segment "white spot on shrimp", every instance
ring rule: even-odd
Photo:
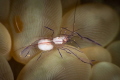
[[[41,39],[38,43],[38,48],[43,51],[45,51],[52,50],[54,46],[53,45],[51,40],[47,39]]]

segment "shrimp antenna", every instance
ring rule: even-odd
[[[83,38],[92,42],[100,46],[102,46],[102,45],[91,39],[83,36],[78,33],[79,32],[74,32],[74,34],[77,34],[82,40]],[[70,32],[73,32],[71,31],[66,28],[61,27],[63,28],[61,29],[64,29]]]
[[[48,27],[44,26],[46,28],[52,31],[52,33],[51,37],[53,37],[54,31],[54,30]]]
[[[73,33],[74,31],[75,23],[76,19],[75,21],[76,15],[75,17],[76,14],[78,2],[78,0],[77,1],[75,7],[74,16],[73,27]]]

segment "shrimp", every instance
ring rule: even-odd
[[[28,53],[25,55],[28,55],[30,51],[30,48],[37,45],[39,50],[43,51],[37,59],[38,61],[39,59],[42,55],[44,53],[48,51],[50,51],[54,49],[55,48],[57,49],[59,54],[60,54],[61,58],[63,58],[62,54],[61,54],[60,50],[63,50],[70,54],[73,54],[75,56],[81,61],[88,64],[92,65],[92,62],[95,60],[88,60],[88,59],[86,60],[80,57],[72,51],[69,49],[68,48],[74,49],[75,50],[81,53],[83,53],[83,52],[76,48],[69,46],[64,45],[67,44],[69,42],[73,42],[77,45],[78,45],[79,48],[79,45],[73,40],[71,39],[76,35],[82,39],[85,39],[91,41],[91,42],[96,44],[100,46],[102,45],[93,40],[89,38],[85,37],[81,35],[77,32],[75,31],[78,31],[74,29],[75,21],[75,16],[77,7],[78,1],[77,1],[74,14],[73,31],[72,29],[72,31],[67,29],[67,28],[62,27],[62,31],[63,29],[70,32],[70,34],[60,34],[59,36],[55,37],[53,37],[54,31],[54,30],[48,27],[44,26],[44,28],[49,29],[51,31],[52,31],[51,37],[53,38],[42,38],[37,40],[30,45],[25,48],[21,51],[21,54]]]

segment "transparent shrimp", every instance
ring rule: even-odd
[[[78,58],[80,60],[85,63],[92,65],[92,61],[94,60],[89,61],[91,60],[85,59],[84,59],[78,56],[73,52],[69,49],[68,48],[74,49],[75,50],[81,53],[84,53],[78,49],[68,46],[64,45],[69,41],[72,41],[70,39],[72,38],[70,36],[72,35],[60,35],[59,37],[55,37],[51,39],[52,38],[42,38],[35,41],[30,45],[29,45],[26,47],[21,51],[21,55],[25,55],[25,57],[30,56],[29,54],[31,49],[33,48],[37,48],[36,47],[40,50],[42,51],[42,52],[38,58],[36,59],[39,60],[39,59],[42,55],[44,53],[52,50],[54,47],[57,48],[59,55],[60,53],[61,58],[63,58],[63,57],[60,50],[63,50],[70,54],[72,54]],[[44,27],[52,31],[53,32],[51,36],[53,36],[54,32],[54,30],[48,27]]]
[[[52,38],[42,38],[37,40],[30,45],[25,48],[21,51],[21,54],[27,53],[25,54],[28,55],[30,51],[30,49],[34,47],[34,46],[38,46],[38,50],[39,48],[42,52],[43,51],[37,59],[38,61],[39,59],[42,55],[44,53],[48,51],[50,51],[55,48],[57,48],[59,55],[60,53],[61,58],[63,58],[63,57],[60,50],[63,50],[67,52],[68,53],[73,55],[81,61],[88,64],[92,65],[92,63],[94,60],[85,59],[80,57],[72,51],[71,52],[70,48],[75,50],[79,52],[80,53],[84,53],[78,49],[73,47],[68,46],[64,45],[69,42],[73,42],[77,45],[78,45],[79,48],[79,45],[73,40],[71,39],[76,35],[82,39],[85,39],[91,41],[91,42],[101,46],[101,45],[93,40],[88,38],[81,35],[77,32],[76,31],[78,30],[74,30],[75,20],[76,9],[78,2],[79,1],[77,1],[74,14],[73,30],[74,31],[71,31],[66,28],[62,27],[62,31],[63,29],[70,32],[70,34],[60,34],[60,36],[55,37],[51,39]],[[48,29],[52,31],[52,33],[51,37],[53,37],[54,31],[54,30],[48,27],[44,26],[47,30]]]
[[[91,41],[91,42],[96,44],[99,45],[100,45],[100,44],[91,39],[90,39],[86,37],[84,37],[77,32],[76,31],[78,30],[74,30],[75,20],[76,9],[78,2],[78,0],[75,7],[74,18],[73,27],[73,31],[68,30],[67,28],[62,27],[62,31],[63,29],[70,32],[70,34],[60,34],[60,36],[54,37],[52,40],[53,44],[54,42],[54,47],[57,48],[58,51],[62,59],[63,57],[60,50],[63,50],[70,54],[73,54],[75,56],[81,61],[85,63],[93,65],[92,64],[92,62],[95,60],[84,59],[80,57],[73,52],[69,49],[68,48],[74,49],[75,50],[81,53],[84,53],[78,49],[68,46],[64,45],[69,42],[73,42],[77,45],[78,45],[79,48],[79,45],[77,44],[78,43],[71,39],[76,35],[82,39],[85,39]],[[45,27],[48,29],[52,31],[53,32],[52,36],[54,34],[54,30],[48,27]],[[38,59],[39,59],[44,52],[42,52],[39,57]]]
[[[70,34],[60,34],[60,36],[58,37],[53,38],[53,41],[55,45],[56,48],[57,46],[57,49],[61,57],[63,58],[62,54],[61,54],[60,50],[62,50],[66,51],[66,52],[74,55],[75,56],[81,61],[85,63],[93,65],[92,64],[92,62],[96,60],[92,60],[84,59],[78,56],[73,52],[69,49],[68,48],[74,49],[79,52],[82,53],[83,53],[83,52],[75,48],[68,46],[63,45],[69,42],[73,42],[79,47],[80,47],[77,43],[76,41],[72,40],[72,38],[76,35],[82,39],[85,39],[97,45],[101,46],[102,45],[93,40],[87,37],[85,37],[81,35],[77,32],[78,31],[74,29],[75,25],[75,19],[76,15],[75,17],[77,7],[78,1],[77,2],[75,8],[74,16],[73,29],[72,31],[71,31],[66,28],[62,27],[62,31],[63,29],[70,32]]]
[[[63,57],[60,50],[63,50],[70,54],[72,54],[78,58],[80,60],[85,63],[92,65],[92,61],[95,61],[93,60],[90,61],[89,59],[85,59],[78,56],[73,52],[71,52],[73,51],[67,48],[69,48],[73,49],[79,52],[79,53],[83,53],[83,52],[76,48],[64,45],[69,41],[72,41],[69,39],[72,39],[68,37],[72,35],[61,35],[57,37],[54,37],[52,40],[52,41],[54,45],[54,46],[58,51],[62,59]],[[42,52],[37,60],[39,59],[44,52]],[[55,31],[47,27],[45,28],[49,29],[54,32]],[[52,50],[52,49],[51,48],[51,50]],[[49,50],[48,49],[48,51],[49,51]]]

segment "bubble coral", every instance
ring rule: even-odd
[[[10,67],[10,66],[5,58],[6,57],[2,57],[4,56],[0,54],[0,80],[14,80],[13,72],[12,71]]]
[[[91,80],[119,80],[120,78],[120,68],[117,66],[111,63],[107,62],[101,62],[93,66],[92,71],[92,75]]]
[[[116,41],[112,43],[107,47],[107,48],[110,53],[112,57],[112,62],[118,66],[120,67],[120,58],[119,60],[120,56],[120,41]]]
[[[43,27],[45,26],[53,29],[55,28],[54,32],[54,36],[58,34],[60,26],[62,15],[60,0],[56,1],[57,0],[52,1],[54,0],[34,0],[36,1],[28,0],[29,1],[22,0],[18,0],[16,1],[17,0],[13,1],[10,15],[10,21],[11,27],[13,38],[13,47],[16,52],[13,53],[13,56],[18,62],[26,64],[29,60],[35,56],[37,52],[36,51],[38,50],[31,49],[30,55],[31,54],[28,58],[22,57],[20,57],[20,54],[21,50],[18,50],[21,48],[29,45],[33,42],[39,38],[39,40],[42,36],[42,38],[46,37],[50,37],[51,35],[51,31]],[[23,25],[23,29],[22,32],[21,32],[17,34],[14,27],[15,27],[14,25],[14,21],[13,21],[16,16],[19,16],[21,21],[22,21]]]
[[[12,59],[11,58],[10,49],[11,51],[11,39],[10,35],[8,31],[3,24],[0,23],[0,54],[1,54],[8,60]]]
[[[61,53],[63,57],[62,59],[61,56],[60,56],[58,51],[56,50],[52,50],[54,51],[51,51],[44,53],[38,61],[37,62],[37,58],[41,55],[39,54],[31,60],[26,65],[21,71],[19,75],[17,80],[38,80],[36,79],[43,80],[80,80],[80,79],[84,80],[88,80],[90,78],[91,70],[91,66],[88,64],[84,63],[77,58],[73,55],[68,53],[63,50],[61,50]],[[80,57],[88,59],[87,58],[87,56],[83,53],[81,53],[73,49],[71,50]],[[69,47],[68,49],[70,49]]]
[[[83,51],[90,60],[95,60],[95,62],[111,62],[112,60],[111,55],[108,50],[100,46],[94,46],[90,47],[87,47],[80,50]]]
[[[76,10],[75,18],[74,20],[74,15],[75,9],[73,9],[66,13],[63,17],[62,23],[62,27],[66,27],[70,30],[74,29],[73,28],[74,25],[75,29],[75,30],[78,30],[76,31],[82,35],[82,36],[87,37],[99,43],[103,46],[105,46],[113,40],[116,36],[119,30],[119,18],[117,14],[113,9],[106,5],[98,3],[87,3],[89,4],[84,4],[77,7]],[[80,45],[81,45],[81,48],[86,47],[91,46],[91,44],[88,45],[89,41],[87,42],[84,40],[80,40],[77,36],[77,39],[75,36],[74,40]],[[73,24],[73,23],[75,19],[75,24]],[[75,44],[74,46],[76,46]],[[109,35],[111,36],[108,36]]]
[[[9,52],[11,43],[6,43],[10,41],[9,34],[6,29],[5,29],[1,27],[0,39],[2,43],[0,44],[1,50],[4,46],[4,50],[0,53],[4,54],[6,50],[10,55],[12,52],[12,57],[17,61],[21,63],[26,64],[25,65],[18,75],[17,80],[39,80],[37,79],[46,80],[90,80],[90,78],[93,80],[106,79],[110,80],[111,79],[115,79],[119,80],[119,74],[120,72],[119,67],[109,62],[111,62],[111,57],[112,56],[113,63],[114,61],[113,55],[112,55],[110,56],[109,52],[105,49],[108,44],[115,38],[119,30],[119,18],[117,14],[113,9],[108,6],[104,4],[96,3],[82,4],[82,5],[78,3],[77,7],[76,7],[75,6],[77,0],[72,1],[68,0],[64,3],[64,1],[62,0],[62,4],[61,5],[61,0],[12,0],[10,1],[8,0],[8,4],[6,4],[7,6],[1,8],[0,17],[1,22],[5,21],[8,17],[9,22],[7,26],[5,25],[7,28],[10,32],[12,39],[12,49],[11,53]],[[61,50],[62,58],[61,57],[56,49],[51,50],[53,51],[46,52],[38,59],[41,53],[41,51],[37,49],[30,49],[30,52],[28,57],[22,57],[20,56],[20,52],[27,46],[28,46],[38,39],[43,38],[50,38],[57,37],[60,31],[60,27],[66,27],[70,30],[72,31],[73,29],[73,25],[75,30],[83,36],[87,37],[101,44],[103,48],[96,46],[98,47],[93,47],[94,42],[92,42],[88,40],[82,39],[77,35],[74,35],[78,37],[71,38],[81,47],[79,47],[82,52],[83,49],[83,53],[75,51],[76,48],[73,49],[67,48],[71,50],[80,57],[81,57],[86,60],[92,59],[98,61],[98,63],[97,63],[92,66],[89,64],[85,63],[81,61],[73,55],[68,53],[63,50]],[[1,68],[3,75],[7,70],[11,77],[11,78],[2,76],[5,78],[13,79],[13,76],[10,68],[6,65]],[[67,35],[70,32],[67,30],[62,31]],[[51,29],[55,31],[53,36],[50,35],[52,34]],[[78,47],[76,44],[72,43],[70,44],[74,46]],[[14,68],[18,68],[15,66],[20,66],[16,64],[14,64]],[[44,26],[51,28],[49,29],[44,28]],[[120,58],[114,57],[118,60]],[[71,4],[67,4],[67,1],[70,3]],[[1,14],[1,12],[5,13],[6,14]],[[14,74],[15,79],[16,79],[16,75]],[[76,8],[76,12],[75,14],[75,8]],[[109,48],[108,50],[113,50]],[[2,61],[1,63],[5,61],[0,60]],[[6,72],[6,76],[8,76],[7,74]],[[113,49],[116,48],[115,46]],[[63,15],[63,20],[62,18]],[[75,15],[75,20],[74,18]],[[107,62],[102,62],[105,61]]]

